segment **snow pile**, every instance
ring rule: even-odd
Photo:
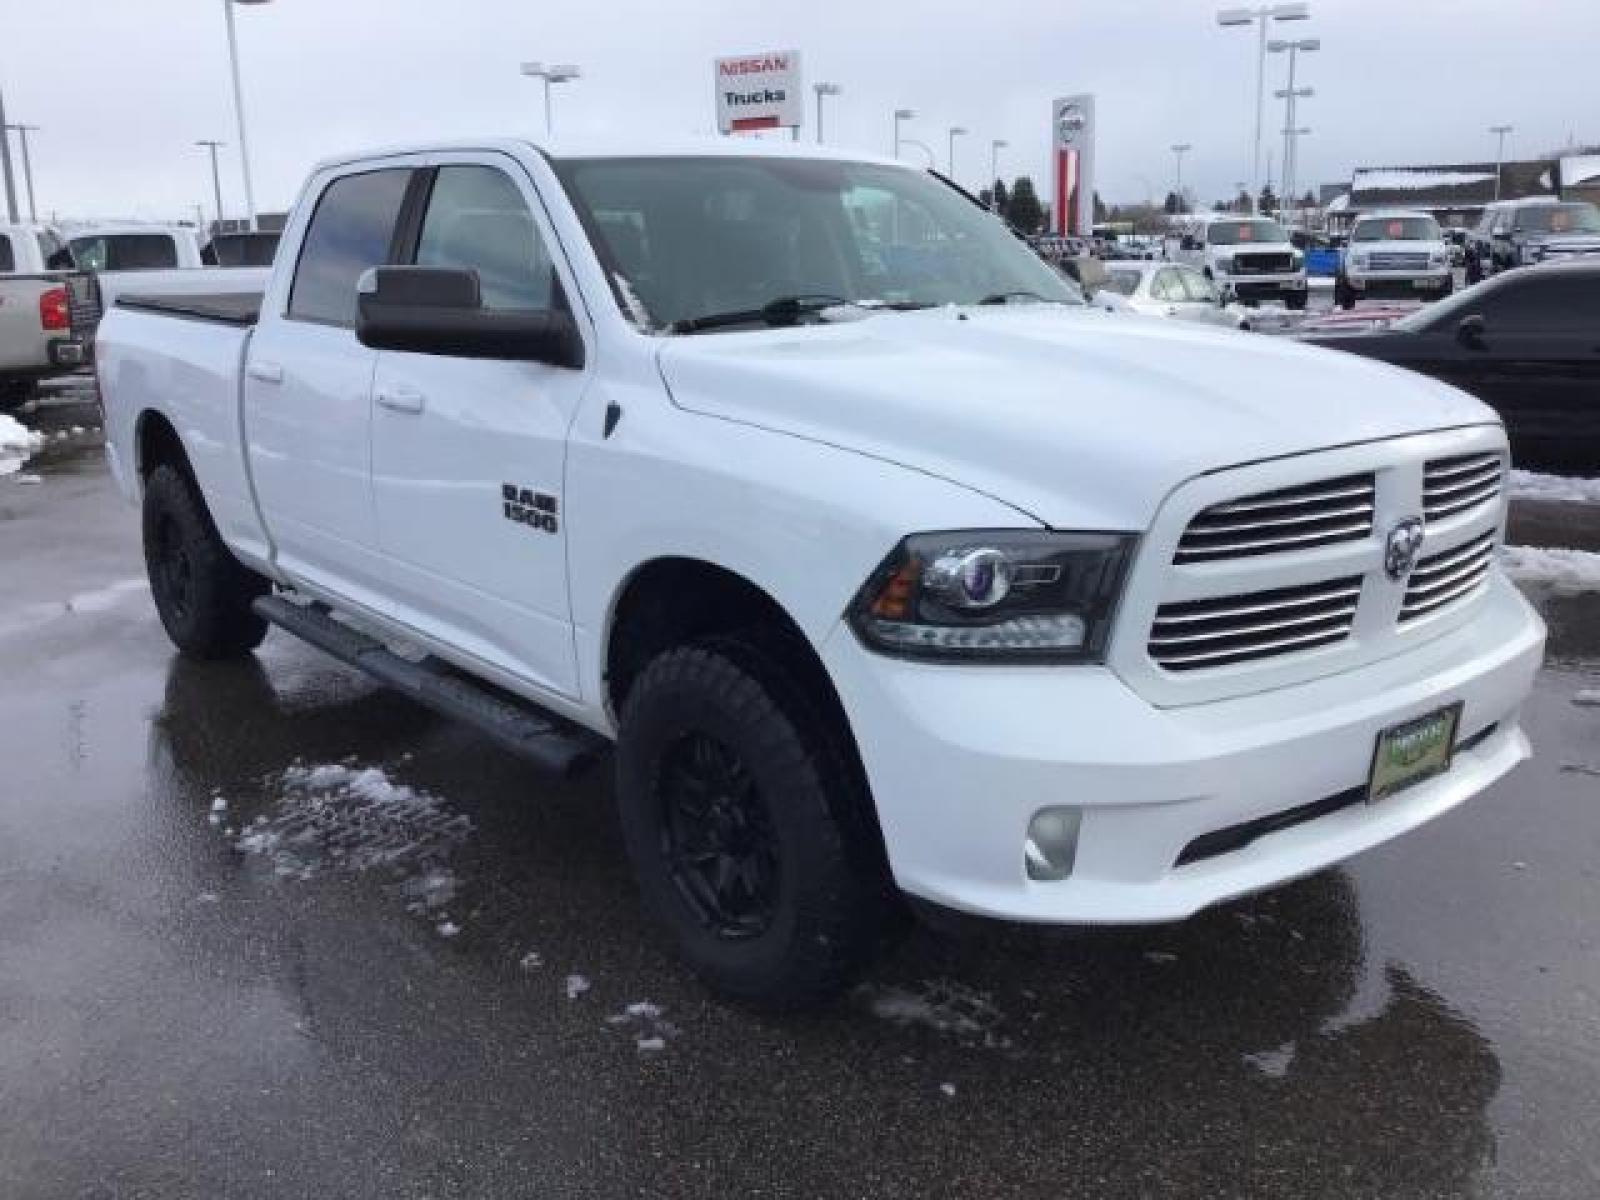
[[[624,1010],[607,1018],[607,1023],[612,1026],[626,1029],[634,1034],[637,1049],[643,1053],[659,1052],[665,1048],[668,1041],[679,1034],[677,1027],[663,1019],[664,1010],[661,1006],[649,1001],[640,1001],[628,1004]]]
[[[10,475],[18,471],[24,463],[44,442],[43,436],[29,429],[8,415],[0,414],[0,476]]]
[[[1358,170],[1354,173],[1353,186],[1354,191],[1375,190],[1416,191],[1436,188],[1457,187],[1492,181],[1495,177],[1492,172],[1461,170],[1419,170],[1378,168]]]
[[[282,790],[277,812],[272,817],[260,816],[237,839],[238,849],[270,859],[277,874],[305,879],[330,866],[361,873],[377,868],[400,868],[411,877],[401,884],[413,911],[435,910],[455,894],[455,879],[437,865],[472,832],[468,817],[452,814],[436,796],[392,781],[381,768],[336,764],[309,766],[294,764],[266,783]]]
[[[1296,1044],[1291,1041],[1273,1050],[1244,1055],[1243,1060],[1247,1065],[1270,1077],[1280,1078],[1286,1075],[1296,1054]]]
[[[581,974],[568,974],[565,979],[565,993],[568,1000],[574,1000],[591,990],[591,983],[589,979]]]
[[[1600,503],[1600,479],[1537,473],[1513,468],[1509,475],[1509,492],[1513,499],[1543,500],[1579,503]]]
[[[1572,549],[1520,546],[1505,546],[1501,552],[1501,563],[1507,575],[1518,583],[1548,588],[1555,595],[1566,596],[1589,592],[1600,592],[1600,553]]]

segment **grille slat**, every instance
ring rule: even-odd
[[[1180,541],[1174,560],[1178,564],[1240,558],[1365,539],[1372,531],[1375,497],[1375,478],[1371,473],[1314,482],[1306,485],[1247,496],[1203,510],[1190,523]]]
[[[1424,465],[1423,504],[1425,520],[1436,522],[1468,511],[1498,498],[1502,490],[1504,466],[1502,458],[1498,453],[1486,453],[1433,460]]]
[[[1494,547],[1494,533],[1487,533],[1461,546],[1437,553],[1420,561],[1410,577],[1399,617],[1401,623],[1426,615],[1471,595],[1487,580]]]
[[[1362,587],[1359,575],[1312,585],[1162,605],[1152,627],[1148,650],[1152,658],[1165,669],[1179,671],[1250,661],[1330,645],[1349,636]]]

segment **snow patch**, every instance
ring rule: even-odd
[[[957,1092],[956,1086],[952,1083],[944,1082],[939,1085],[940,1092],[947,1097],[954,1097]]]
[[[454,922],[447,919],[439,923],[436,927],[436,931],[442,937],[447,938],[453,938],[461,932],[461,927]]]
[[[588,978],[580,974],[568,974],[565,979],[564,986],[567,1000],[574,1000],[591,990],[591,983]]]
[[[9,415],[0,414],[0,477],[16,473],[24,463],[45,441],[43,436],[29,429]]]
[[[532,950],[523,955],[519,961],[519,967],[526,972],[542,967],[543,961],[541,954]]]
[[[607,1024],[616,1027],[629,1029],[634,1033],[637,1048],[642,1052],[655,1052],[665,1049],[667,1042],[679,1034],[677,1027],[663,1019],[664,1009],[659,1005],[646,1000],[630,1003],[622,1011],[607,1018]]]
[[[1011,1039],[1000,1030],[1006,1019],[987,994],[951,980],[924,980],[917,991],[890,986],[863,985],[860,991],[874,1015],[886,1021],[905,1026],[919,1025],[962,1042],[1003,1050],[1011,1045]]]
[[[1577,503],[1600,503],[1600,478],[1554,475],[1514,469],[1509,473],[1509,493],[1513,499],[1544,500]]]
[[[1600,591],[1600,553],[1572,549],[1520,546],[1505,546],[1501,552],[1501,562],[1506,574],[1518,583],[1548,587],[1554,594],[1563,596]]]
[[[1291,1041],[1273,1050],[1244,1055],[1243,1060],[1247,1065],[1270,1077],[1280,1078],[1286,1075],[1296,1054],[1296,1043]]]
[[[1412,191],[1448,187],[1457,187],[1492,181],[1495,177],[1492,172],[1461,170],[1420,170],[1379,168],[1356,170],[1352,180],[1353,191],[1381,190]]]

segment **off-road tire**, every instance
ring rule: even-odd
[[[262,643],[268,623],[252,611],[251,601],[269,591],[269,581],[240,565],[223,543],[194,483],[185,473],[170,465],[159,465],[152,471],[145,484],[143,503],[143,538],[147,571],[157,611],[170,639],[185,656],[206,660],[233,658],[246,654]]]
[[[904,909],[890,879],[865,784],[843,731],[789,665],[777,643],[758,635],[709,639],[669,649],[651,661],[634,682],[623,705],[616,756],[617,790],[622,830],[647,910],[669,928],[689,966],[722,996],[761,1008],[793,1008],[816,1002],[845,989],[899,927]],[[666,764],[683,740],[705,735],[734,754],[752,780],[755,802],[768,818],[777,880],[769,923],[757,933],[736,936],[714,930],[694,908],[669,862]]]

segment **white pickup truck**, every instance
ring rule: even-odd
[[[84,340],[75,331],[75,318],[81,320],[93,295],[92,283],[84,276],[70,274],[73,265],[70,252],[55,230],[42,224],[0,224],[0,413],[28,401],[40,380],[73,369],[86,360]]]
[[[126,497],[140,505],[155,607],[182,652],[208,658],[249,654],[273,622],[558,771],[576,769],[614,742],[615,795],[644,900],[713,987],[751,1002],[796,1003],[839,989],[882,943],[911,899],[1024,923],[1161,922],[1315,871],[1438,817],[1507,773],[1530,753],[1518,716],[1542,654],[1543,625],[1498,569],[1507,440],[1490,409],[1431,379],[1287,342],[1097,312],[972,199],[929,173],[813,147],[726,140],[682,148],[553,149],[518,141],[463,142],[326,162],[305,185],[264,295],[126,297],[101,325],[98,348],[111,466]]]
[[[1277,222],[1266,218],[1214,216],[1181,238],[1178,260],[1201,271],[1221,289],[1243,303],[1280,302],[1291,310],[1304,310],[1308,294],[1304,255],[1292,245],[1289,235]]]

